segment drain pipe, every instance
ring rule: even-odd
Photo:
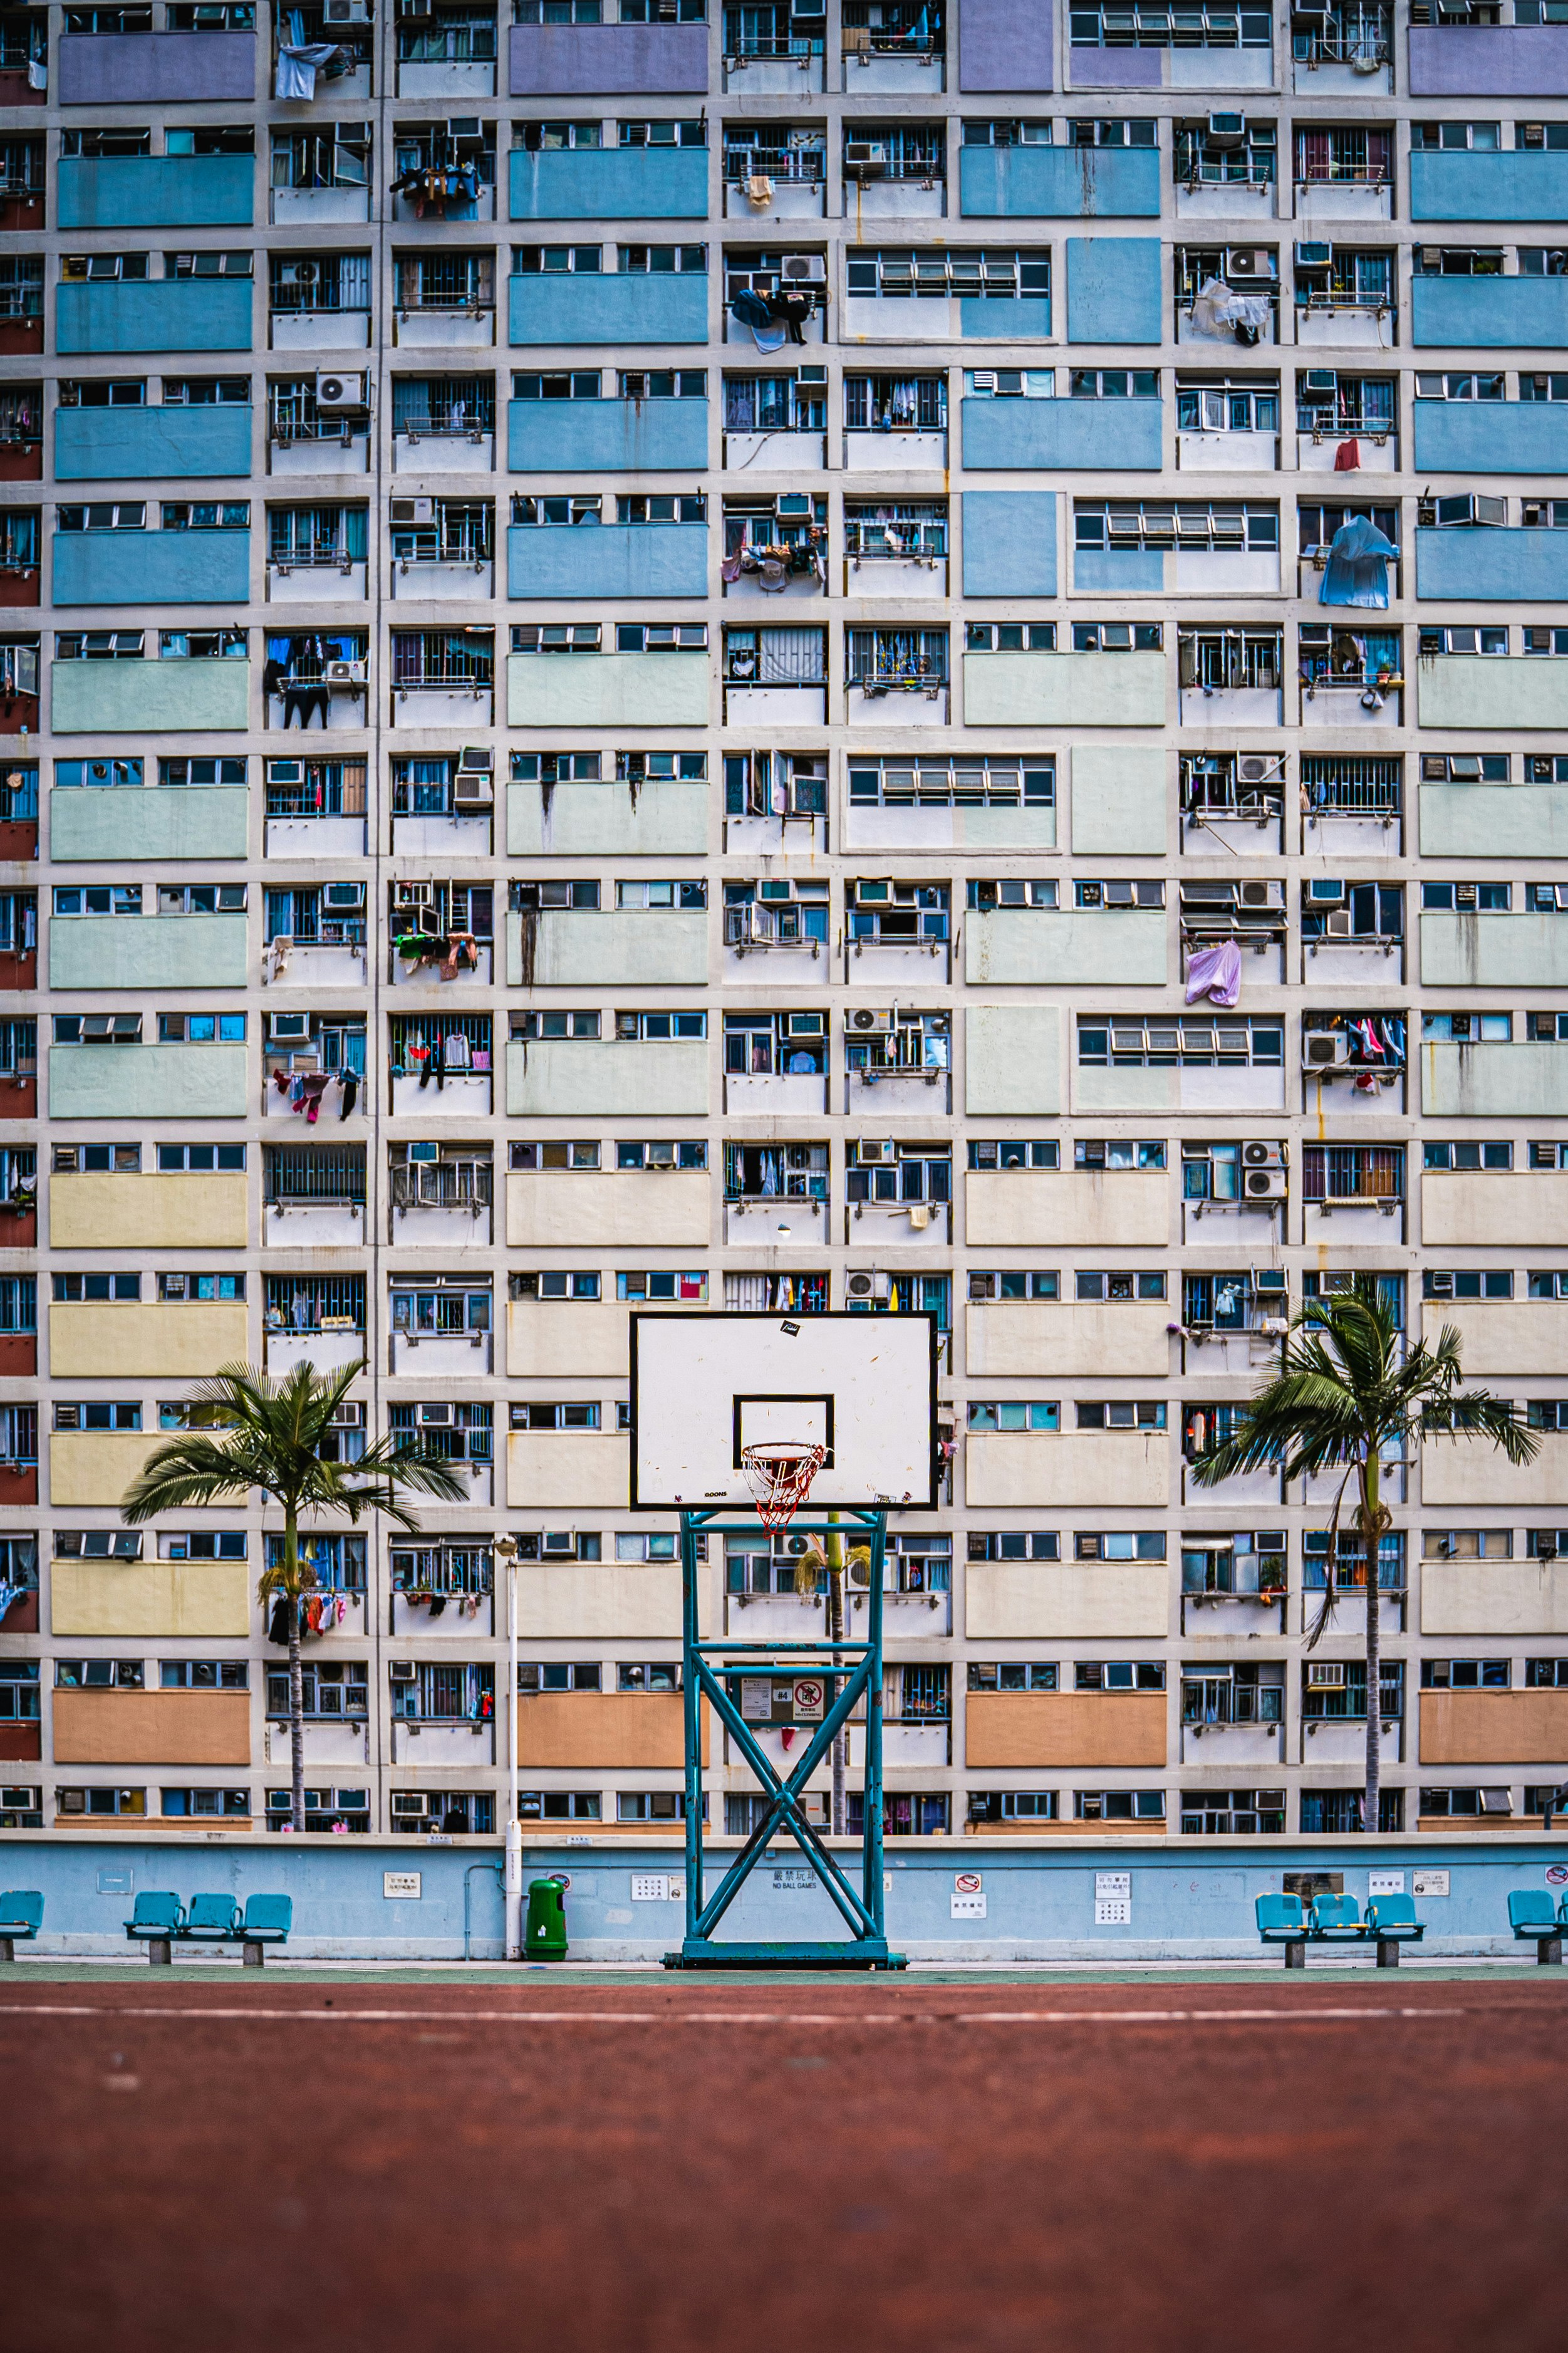
[[[520,1815],[520,1778],[517,1701],[518,1681],[517,1546],[515,1538],[504,1537],[498,1540],[494,1550],[507,1559],[509,1588],[509,1685],[507,1715],[510,1775],[510,1803],[505,1832],[503,1880],[505,1957],[514,1961],[523,1958],[522,1892],[522,1847]]]

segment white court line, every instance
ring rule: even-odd
[[[847,2027],[933,2023],[1109,2023],[1120,2025],[1223,2022],[1302,2023],[1392,2019],[1447,2018],[1468,2014],[1463,2007],[1319,2007],[1292,2010],[1058,2010],[938,2012],[884,2014],[768,2012],[663,2012],[508,2010],[501,2010],[322,2009],[152,2005],[0,2005],[0,2016],[21,2018],[169,2018],[234,2021],[256,2020],[342,2023],[414,2022],[451,2026],[479,2022],[531,2025],[613,2024],[798,2025]]]

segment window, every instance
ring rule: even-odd
[[[88,1786],[84,1787],[58,1787],[56,1793],[57,1810],[61,1817],[84,1816],[120,1816],[141,1818],[147,1814],[145,1788],[111,1788]]]
[[[1092,1271],[1080,1270],[1075,1276],[1075,1296],[1079,1302],[1116,1303],[1138,1301],[1163,1301],[1166,1295],[1166,1277],[1163,1271]]]
[[[844,419],[847,431],[944,431],[947,419],[945,375],[932,374],[904,376],[846,374],[844,380]]]
[[[1128,1138],[1102,1139],[1079,1139],[1074,1145],[1074,1168],[1088,1173],[1162,1170],[1167,1166],[1167,1147],[1164,1140]]]
[[[197,1014],[181,1015],[161,1014],[159,1018],[159,1043],[177,1042],[195,1045],[244,1042],[247,1032],[247,1017],[243,1014]]]
[[[1284,1030],[1279,1021],[1177,1018],[1152,1017],[1080,1018],[1078,1024],[1078,1060],[1080,1066],[1263,1068],[1281,1067],[1284,1057]]]
[[[846,291],[850,299],[932,297],[942,299],[1048,300],[1050,292],[1050,253],[1048,248],[947,249],[931,246],[913,249],[869,250],[852,246],[846,257]]]
[[[1507,1816],[1512,1812],[1511,1791],[1506,1788],[1436,1788],[1423,1786],[1419,1792],[1418,1814],[1423,1818],[1468,1818],[1489,1815]],[[1542,1810],[1539,1803],[1532,1808],[1527,1802],[1526,1812]],[[1539,1798],[1540,1792],[1527,1792],[1527,1799],[1532,1793]]]
[[[1284,1833],[1286,1819],[1286,1793],[1283,1788],[1228,1790],[1183,1790],[1180,1797],[1182,1835],[1248,1835],[1279,1836]]]
[[[1555,1169],[1568,1166],[1568,1147],[1554,1142],[1531,1142],[1529,1147],[1530,1166],[1532,1169]]]
[[[55,1530],[54,1553],[58,1558],[92,1558],[137,1559],[142,1556],[142,1536],[140,1531],[102,1528],[81,1531]]]
[[[1422,1013],[1422,1042],[1436,1041],[1467,1044],[1510,1041],[1512,1037],[1512,1015],[1509,1014],[1456,1013]],[[1556,1033],[1552,1016],[1537,1017],[1553,1027],[1542,1031],[1542,1038],[1552,1039]]]
[[[708,1273],[704,1271],[672,1271],[657,1270],[644,1272],[616,1272],[616,1297],[620,1300],[640,1303],[662,1301],[705,1304],[708,1299]]]
[[[677,1039],[700,1039],[707,1037],[707,1016],[705,1012],[686,1012],[682,1013],[617,1011],[615,1017],[616,1040],[651,1041]]]
[[[1400,1147],[1361,1147],[1307,1145],[1302,1150],[1302,1188],[1305,1200],[1322,1202],[1398,1201],[1404,1197],[1405,1155]]]
[[[1426,1269],[1423,1274],[1423,1298],[1430,1300],[1508,1300],[1514,1294],[1512,1271],[1464,1270],[1447,1271]],[[1549,1282],[1554,1279],[1547,1276],[1544,1280]]]
[[[1163,1430],[1166,1426],[1166,1407],[1164,1401],[1079,1401],[1076,1409],[1076,1425],[1079,1430]]]
[[[1445,151],[1496,152],[1501,148],[1500,124],[1497,121],[1414,121],[1411,126],[1411,145],[1413,153]]]
[[[165,1818],[204,1818],[207,1819],[248,1818],[251,1812],[250,1796],[247,1789],[198,1787],[165,1788],[160,1790],[160,1812]]]
[[[970,1790],[966,1808],[971,1822],[994,1822],[1054,1820],[1059,1818],[1059,1797],[1056,1791],[1019,1791],[988,1792]]]
[[[1055,805],[1055,764],[1049,755],[942,754],[909,757],[867,755],[851,751],[848,768],[848,795],[851,807],[1049,807]]]
[[[1111,1692],[1120,1691],[1163,1691],[1165,1687],[1165,1667],[1159,1662],[1079,1662],[1075,1664],[1075,1688],[1079,1691]]]
[[[1060,1430],[1060,1405],[1055,1401],[1009,1401],[984,1402],[971,1400],[965,1409],[968,1430],[985,1432],[1057,1431]]]
[[[1060,1297],[1059,1276],[1054,1271],[1030,1271],[1010,1269],[989,1272],[971,1271],[968,1278],[968,1296],[971,1303],[1016,1300],[1057,1300]]]
[[[90,1431],[139,1430],[142,1427],[142,1408],[139,1402],[89,1400],[75,1402],[57,1401],[54,1407],[54,1429],[58,1431]]]
[[[1267,10],[1238,9],[1233,5],[1201,5],[1176,15],[1160,0],[1131,0],[1131,5],[1112,5],[1107,0],[1103,5],[1074,6],[1070,12],[1070,36],[1072,46],[1132,47],[1269,48],[1271,19]]]
[[[968,1146],[968,1167],[974,1172],[1006,1173],[1026,1169],[1058,1170],[1060,1145],[1054,1140],[972,1140]]]
[[[1017,1560],[1029,1559],[1057,1561],[1060,1556],[1059,1536],[1057,1531],[1019,1531],[978,1532],[971,1530],[967,1541],[967,1556],[970,1561]]]
[[[707,623],[679,623],[617,624],[616,650],[619,653],[687,653],[706,650],[708,640]],[[816,631],[763,631],[763,637],[818,636]]]
[[[340,1831],[353,1833],[367,1833],[370,1828],[370,1796],[368,1788],[322,1788],[305,1787],[306,1831],[318,1833]],[[269,1831],[280,1831],[292,1821],[292,1793],[287,1788],[274,1789],[266,1791],[267,1824]]]
[[[708,267],[707,247],[700,244],[680,245],[633,244],[617,247],[617,269],[620,273],[643,274],[706,274]]]
[[[1355,1529],[1341,1527],[1334,1549],[1334,1579],[1336,1590],[1359,1590],[1366,1586],[1365,1542]],[[1387,1531],[1380,1539],[1378,1553],[1378,1585],[1380,1592],[1404,1592],[1406,1584],[1403,1530]],[[1330,1549],[1328,1531],[1309,1529],[1303,1536],[1303,1586],[1308,1592],[1322,1592],[1326,1588]]]
[[[1508,628],[1457,628],[1420,629],[1418,652],[1422,659],[1455,655],[1501,657],[1508,653]],[[1527,645],[1526,651],[1551,653],[1553,648],[1549,644]],[[1551,638],[1551,631],[1534,633],[1539,637]],[[1564,649],[1568,651],[1568,638],[1564,638]]]
[[[1279,544],[1279,508],[1212,502],[1171,504],[1079,503],[1074,508],[1075,543],[1079,552],[1129,551],[1178,548],[1185,554],[1261,553],[1278,554]]]
[[[285,1275],[266,1277],[266,1328],[278,1332],[312,1333],[331,1330],[364,1333],[364,1280],[363,1275]]]
[[[598,1012],[578,1011],[574,1012],[531,1012],[514,1013],[510,1016],[510,1035],[514,1041],[562,1039],[597,1039],[601,1033],[601,1017]]]
[[[1165,1798],[1163,1790],[1079,1790],[1074,1792],[1074,1811],[1076,1820],[1113,1821],[1163,1820],[1165,1813]]]
[[[1201,185],[1269,185],[1276,178],[1278,164],[1278,125],[1272,118],[1231,118],[1222,132],[1209,122],[1176,122],[1173,147],[1173,177],[1192,193]]]
[[[37,1662],[9,1659],[0,1662],[0,1723],[37,1723],[40,1717],[39,1666]]]
[[[64,532],[107,531],[113,530],[140,532],[146,528],[146,511],[144,502],[100,502],[86,505],[60,505],[56,510],[57,527]]]
[[[1386,186],[1391,180],[1393,164],[1393,132],[1385,129],[1297,126],[1295,136],[1295,177],[1299,186],[1331,184]]]
[[[1568,1686],[1568,1657],[1552,1658],[1528,1658],[1525,1662],[1524,1688],[1559,1688]],[[1501,1665],[1506,1670],[1508,1662],[1485,1662],[1486,1666]]]
[[[1078,1560],[1124,1561],[1163,1561],[1166,1556],[1166,1540],[1163,1533],[1155,1531],[1131,1531],[1110,1532],[1077,1531],[1073,1540],[1073,1557]]]
[[[247,1556],[247,1537],[244,1529],[174,1532],[161,1532],[158,1538],[158,1557],[168,1560],[195,1560],[245,1559]]]
[[[1262,1530],[1209,1534],[1184,1533],[1181,1541],[1182,1587],[1184,1597],[1218,1596],[1284,1598],[1288,1580],[1287,1538],[1284,1530]]]
[[[142,1278],[139,1274],[97,1272],[77,1273],[57,1272],[52,1279],[52,1296],[57,1303],[120,1302],[140,1301]]]
[[[1397,414],[1395,380],[1391,377],[1364,377],[1330,370],[1311,370],[1297,375],[1297,424],[1300,431],[1311,433],[1315,447],[1326,437],[1358,435],[1372,438],[1376,446],[1383,446],[1394,427]]]
[[[870,696],[894,690],[937,691],[948,677],[948,632],[945,628],[923,628],[886,626],[874,627],[852,626],[847,630],[847,681],[859,685]]]
[[[665,1140],[657,1142],[619,1141],[616,1145],[616,1170],[706,1169],[708,1166],[708,1147],[706,1142],[699,1140],[676,1142]]]
[[[1510,1683],[1510,1661],[1506,1658],[1424,1659],[1421,1664],[1421,1688],[1426,1689],[1450,1690],[1506,1689]],[[1553,1665],[1552,1662],[1537,1662],[1531,1664]]]
[[[146,280],[149,276],[147,253],[100,253],[92,255],[66,255],[61,258],[61,282],[128,282]]]
[[[163,1690],[247,1690],[249,1686],[248,1664],[243,1661],[190,1660],[162,1660],[159,1664],[159,1687]]]
[[[707,883],[700,881],[618,881],[616,886],[616,902],[617,909],[634,909],[650,911],[700,911],[707,906]]]
[[[510,1410],[510,1427],[516,1431],[570,1430],[598,1430],[601,1427],[601,1406],[596,1402],[526,1403],[512,1402]]]
[[[144,1662],[99,1658],[81,1660],[56,1659],[54,1682],[57,1688],[143,1690],[145,1683]]]
[[[1568,1430],[1568,1399],[1530,1399],[1526,1407],[1527,1426],[1533,1430],[1555,1432]]]
[[[599,1792],[543,1791],[521,1791],[519,1799],[520,1818],[529,1820],[598,1821],[602,1816],[602,1799]],[[531,7],[537,12],[542,5],[594,7],[596,12],[600,0],[513,0],[518,11]]]

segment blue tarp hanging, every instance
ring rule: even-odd
[[[1323,606],[1386,608],[1389,603],[1386,566],[1400,552],[1366,516],[1352,516],[1338,529],[1331,543],[1318,601]]]

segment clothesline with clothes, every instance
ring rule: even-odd
[[[416,218],[424,218],[428,211],[440,219],[449,218],[449,207],[456,206],[477,206],[480,186],[478,165],[471,161],[458,165],[416,164],[405,170],[390,185],[392,195],[411,198]]]
[[[347,1120],[354,1110],[362,1082],[359,1073],[352,1071],[326,1072],[279,1068],[273,1072],[274,1091],[287,1098],[291,1113],[303,1114],[308,1124],[317,1124],[328,1089],[336,1085],[341,1091],[340,1122]]]
[[[445,982],[456,979],[461,970],[479,970],[480,964],[479,944],[472,934],[427,931],[421,927],[402,932],[394,938],[394,949],[401,962],[412,971],[433,965]]]
[[[779,350],[786,340],[795,344],[805,344],[805,324],[816,313],[816,297],[811,290],[803,287],[780,285],[765,296],[748,287],[738,290],[731,299],[730,306],[732,315],[752,331],[758,350],[768,353]]]
[[[402,1047],[402,1060],[393,1063],[393,1078],[417,1075],[420,1092],[425,1090],[433,1079],[439,1092],[447,1075],[489,1074],[492,1064],[489,1047],[474,1047],[466,1032],[459,1029],[449,1032],[433,1031],[427,1041],[411,1040]]]
[[[287,37],[280,41],[275,79],[274,96],[277,100],[313,100],[318,74],[328,80],[340,78],[351,70],[355,61],[347,48],[331,42],[311,43],[306,40],[303,12],[298,8],[289,11],[283,27]]]
[[[292,1603],[287,1594],[274,1594],[269,1613],[267,1638],[268,1643],[285,1647],[289,1638],[291,1610],[297,1613],[299,1634],[306,1639],[318,1638],[331,1632],[346,1620],[350,1605],[345,1596],[310,1593]]]
[[[322,730],[328,726],[332,686],[328,682],[327,670],[330,662],[363,660],[363,648],[356,637],[347,634],[301,634],[267,637],[262,686],[265,700],[280,697],[283,702],[283,727],[287,731],[297,718],[302,731],[310,728],[313,717],[319,717]],[[355,681],[354,691],[363,691],[363,687]]]

